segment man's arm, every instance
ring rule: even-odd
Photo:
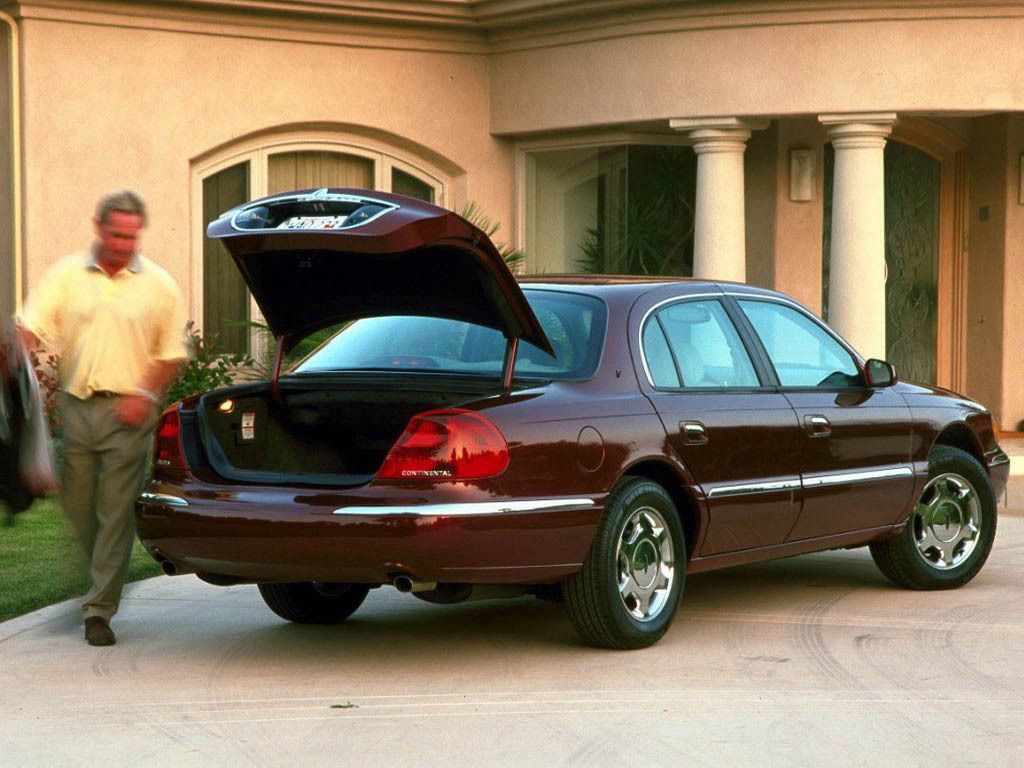
[[[162,401],[164,393],[183,368],[183,361],[177,360],[153,360],[142,379],[142,386],[138,394],[158,404]]]
[[[180,361],[157,361],[152,362],[143,377],[143,385],[137,394],[120,396],[115,406],[115,413],[118,419],[126,424],[135,425],[142,424],[153,408],[159,407],[164,392],[181,368]]]
[[[166,390],[183,367],[183,362],[178,360],[166,361],[159,360],[152,362],[146,374],[143,378],[143,388],[149,392],[160,395]]]
[[[18,324],[17,329],[23,344],[29,352],[37,351],[41,347],[41,343],[37,336],[22,325]]]
[[[59,355],[63,352],[59,347],[60,332],[66,304],[65,287],[65,272],[61,263],[47,270],[29,295],[25,304],[15,316],[15,323],[22,341],[29,352],[39,352],[44,346],[52,353]]]

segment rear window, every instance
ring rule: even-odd
[[[407,370],[491,376],[499,376],[502,370],[506,341],[502,333],[491,328],[443,318],[416,316],[380,316],[354,321],[335,334],[296,368],[297,372]],[[551,356],[529,343],[521,342],[516,361],[516,378],[579,380],[590,378],[595,372],[603,345],[607,315],[604,303],[593,297],[555,291],[525,290],[525,295],[554,349],[555,355]]]

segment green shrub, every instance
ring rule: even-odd
[[[44,359],[39,351],[30,351],[30,361],[34,368],[40,385],[40,391],[44,408],[48,418],[51,434],[57,434],[60,426],[60,421],[58,405],[58,395],[60,390],[58,374],[59,361],[56,355],[48,354]]]
[[[215,336],[203,336],[190,320],[185,330],[190,353],[190,358],[178,377],[168,389],[165,400],[169,403],[214,389],[232,384],[237,370],[244,367],[253,365],[253,361],[248,355],[240,353],[221,353],[217,351]]]

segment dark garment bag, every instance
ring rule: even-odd
[[[0,395],[5,400],[4,407],[6,414],[0,413],[0,418],[5,418],[5,428],[0,427],[0,502],[5,503],[10,510],[15,513],[22,512],[30,506],[35,498],[24,485],[19,471],[23,430],[25,423],[25,409],[21,394],[21,389],[11,377],[3,376],[0,380],[0,385],[4,390]]]
[[[30,357],[16,332],[6,332],[0,320],[0,513],[6,508],[15,513],[25,511],[39,495],[56,488],[48,427],[38,383]],[[31,482],[26,483],[26,478],[32,478]]]

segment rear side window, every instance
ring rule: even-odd
[[[680,382],[675,364],[666,339],[659,323],[655,320],[646,323],[643,334],[643,344],[645,357],[654,387],[663,388],[680,388]]]
[[[736,330],[721,303],[715,300],[685,301],[665,307],[648,319],[644,329],[644,350],[655,386],[671,387],[680,385],[660,382],[680,382],[684,388],[702,388],[759,387],[760,383],[750,358]],[[665,351],[660,344],[665,344],[671,361],[675,368],[675,376],[669,376],[664,359]],[[655,333],[654,328],[658,328],[664,334]],[[660,372],[656,375],[654,369],[656,365]]]
[[[299,365],[295,372],[400,370],[496,376],[502,372],[506,342],[505,337],[495,329],[440,317],[394,315],[360,319],[348,324]],[[555,352],[554,357],[525,341],[520,344],[516,360],[516,378],[580,380],[590,378],[596,370],[604,343],[607,313],[603,301],[590,296],[553,291],[527,290],[525,294]]]
[[[750,300],[740,300],[739,304],[762,341],[782,386],[801,387],[817,387],[858,386],[862,384],[859,369],[853,357],[824,329],[813,320],[794,308],[774,302]]]

